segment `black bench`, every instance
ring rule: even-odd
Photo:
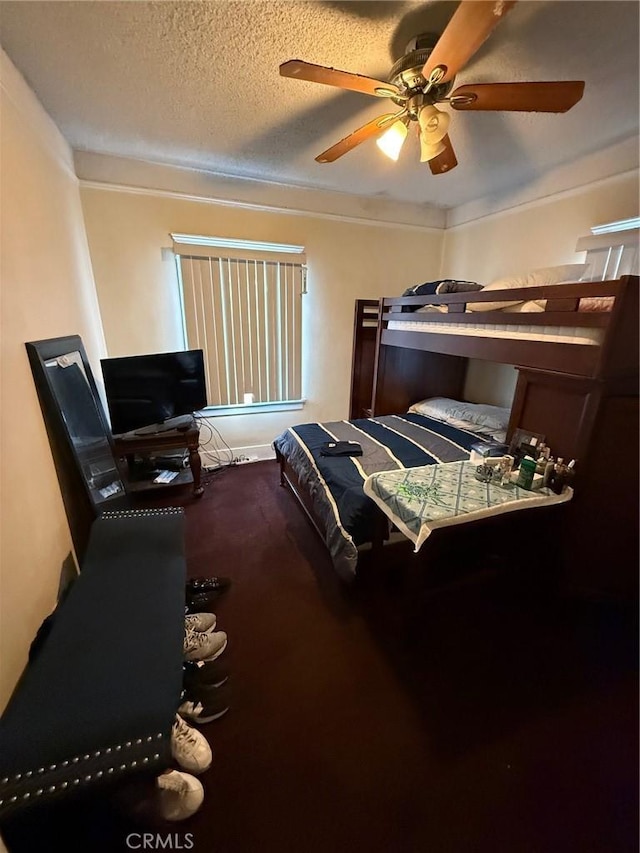
[[[24,673],[0,721],[0,818],[29,806],[102,785],[112,785],[136,773],[162,770],[171,764],[170,737],[182,686],[185,587],[184,518],[182,509],[107,511],[94,522],[81,572],[61,605],[56,609],[50,634]]]

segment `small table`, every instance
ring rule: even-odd
[[[199,453],[199,429],[195,420],[185,429],[175,429],[154,433],[138,434],[134,431],[113,436],[116,455],[127,458],[128,463],[131,468],[134,455],[180,449],[186,449],[188,453],[189,465],[193,479],[193,491],[194,497],[201,497],[205,489],[201,484],[201,461]],[[169,485],[177,485],[175,480]]]
[[[517,510],[551,505],[570,501],[574,491],[568,486],[559,496],[546,488],[530,491],[513,484],[506,487],[478,481],[475,476],[476,464],[468,461],[459,461],[376,473],[369,476],[364,484],[364,491],[396,526],[399,530],[413,542],[416,553],[434,529],[490,517]]]

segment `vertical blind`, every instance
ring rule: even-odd
[[[623,275],[639,273],[639,228],[624,231],[587,236],[579,239],[576,246],[576,251],[586,251],[587,270],[582,280],[598,281],[617,278]]]
[[[220,252],[204,257],[199,255],[179,254],[186,335],[189,348],[201,348],[204,352],[209,406],[242,405],[247,393],[258,403],[301,400],[301,298],[304,282],[304,263],[290,255],[277,257],[236,252],[234,257],[222,256]]]

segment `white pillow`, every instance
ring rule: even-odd
[[[441,421],[455,427],[486,436],[504,435],[508,425],[510,410],[506,408],[484,404],[469,403],[446,398],[430,398],[413,404],[409,409],[409,413],[415,413]]]
[[[426,305],[417,309],[415,313],[447,313],[447,305]]]
[[[503,290],[557,284],[563,282],[576,282],[587,268],[587,264],[567,264],[559,266],[536,269],[527,273],[498,279],[483,287],[482,292],[497,290]],[[522,300],[515,301],[466,303],[469,311],[494,311],[516,305]]]
[[[503,309],[503,313],[538,313],[544,311],[546,300],[528,300],[530,301],[516,303],[510,307]]]

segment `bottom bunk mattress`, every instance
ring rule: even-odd
[[[373,540],[377,509],[371,499],[363,493],[363,485],[368,475],[379,472],[468,459],[472,445],[487,438],[472,432],[453,427],[436,420],[416,414],[405,414],[327,423],[309,423],[291,427],[275,439],[274,448],[279,456],[284,457],[296,474],[299,484],[310,500],[315,517],[319,521],[336,570],[342,579],[353,580],[356,571],[359,547]],[[332,441],[357,441],[363,452],[358,456],[326,456],[322,454],[323,446]]]

